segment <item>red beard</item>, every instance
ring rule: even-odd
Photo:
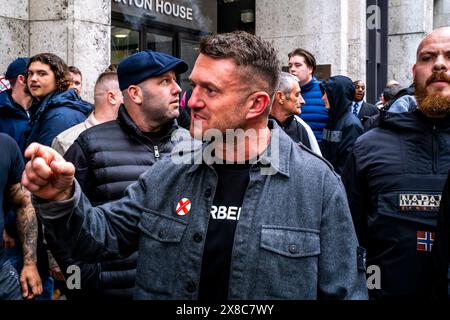
[[[431,77],[427,81],[425,86],[419,86],[415,80],[415,95],[417,99],[418,107],[424,114],[430,117],[443,117],[450,114],[450,96],[446,96],[436,93],[437,94],[428,95],[426,91],[426,87],[428,85],[432,83],[433,81],[438,80],[446,81],[450,84],[450,78],[447,74],[441,73],[433,73]]]

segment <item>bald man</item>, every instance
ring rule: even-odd
[[[385,117],[381,117],[379,127],[361,136],[356,143],[342,175],[347,191],[351,211],[360,244],[367,248],[367,265],[376,265],[381,269],[380,286],[370,292],[372,298],[384,298],[401,297],[431,299],[432,274],[434,275],[432,253],[441,195],[450,165],[450,26],[435,30],[422,40],[417,51],[417,59],[413,69],[415,88],[415,99],[409,99],[409,103],[418,105],[410,105],[406,113],[391,113]]]
[[[66,152],[73,143],[83,131],[98,124],[116,119],[120,105],[123,101],[123,97],[119,87],[117,72],[115,71],[108,71],[101,73],[96,82],[94,90],[94,101],[95,109],[85,121],[59,134],[52,142],[52,148],[62,155]]]

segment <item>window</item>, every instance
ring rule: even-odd
[[[124,58],[134,53],[138,52],[140,47],[139,38],[139,32],[128,28],[119,27],[111,26],[111,63],[118,63]]]

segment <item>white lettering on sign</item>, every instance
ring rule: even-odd
[[[185,20],[192,21],[193,19],[193,9],[179,4],[175,4],[168,1],[158,0],[114,0],[114,2],[129,6],[134,7],[148,11],[156,11],[156,13],[162,14]]]

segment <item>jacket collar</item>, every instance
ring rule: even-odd
[[[127,130],[132,132],[133,134],[142,138],[148,139],[143,132],[139,129],[131,118],[126,110],[125,106],[122,104],[119,109],[118,117],[117,119],[120,124]],[[161,130],[163,131],[161,135],[170,136],[174,130],[178,129],[178,126],[176,120],[174,120],[162,126]]]
[[[270,142],[267,148],[259,157],[256,163],[253,167],[257,166],[261,168],[261,174],[269,175],[280,174],[289,177],[289,169],[291,150],[293,142],[286,134],[276,122],[275,120],[269,119],[268,126],[271,131],[271,135]],[[195,156],[200,156],[199,151],[203,153],[205,149],[211,142],[204,142],[201,148],[195,148],[191,150],[192,154],[191,159],[196,159]],[[200,169],[200,167],[207,165],[203,160],[202,163],[191,165],[187,172],[192,173]]]

